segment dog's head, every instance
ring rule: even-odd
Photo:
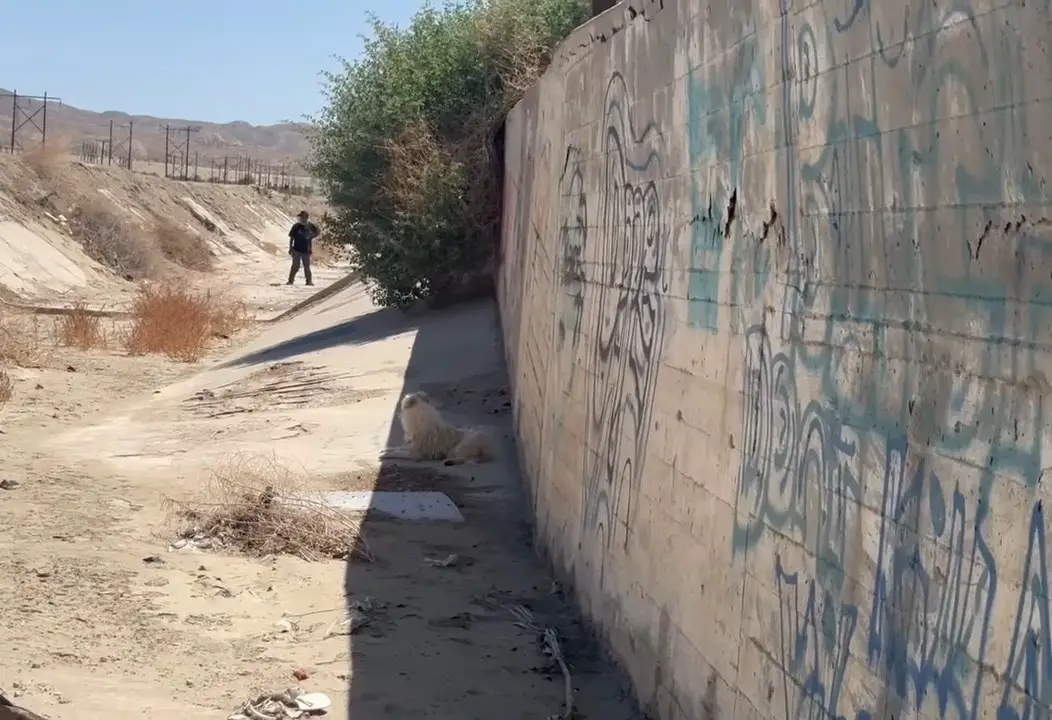
[[[432,405],[431,401],[428,395],[422,391],[418,391],[416,392],[407,394],[403,399],[401,404],[402,410],[409,410],[422,404]]]

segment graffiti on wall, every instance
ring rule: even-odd
[[[688,119],[687,123],[691,186],[691,264],[688,283],[688,319],[692,326],[702,331],[715,332],[719,329],[719,295],[725,246],[732,244],[739,230],[735,222],[743,170],[745,136],[749,125],[766,123],[766,106],[763,100],[764,77],[755,34],[745,31],[742,40],[731,53],[727,67],[721,67],[718,81],[707,78],[697,68],[689,72],[687,81]]]
[[[567,346],[575,353],[579,345],[584,317],[585,257],[588,235],[588,210],[585,190],[581,149],[570,144],[566,149],[565,157],[559,183],[560,210],[559,219],[559,246],[555,254],[557,265],[553,272],[558,292],[554,345],[561,358]]]
[[[566,408],[574,391],[581,359],[581,345],[585,315],[586,254],[588,250],[589,218],[582,152],[578,145],[567,145],[558,185],[558,243],[551,255],[549,271],[554,287],[553,311],[548,343],[555,351],[555,363],[548,368],[548,391],[545,417],[549,422],[545,430],[544,477],[549,479],[566,442],[572,443],[564,426]]]
[[[1052,353],[1052,203],[1033,155],[1035,119],[1052,120],[1052,112],[1029,101],[1048,88],[1048,61],[1018,39],[1024,28],[1049,25],[1049,5],[1003,5],[994,11],[908,2],[884,4],[820,2],[811,13],[792,13],[783,2],[776,48],[758,47],[754,36],[686,78],[694,221],[688,313],[693,329],[738,335],[743,355],[742,420],[733,551],[742,555],[775,543],[774,569],[781,635],[776,661],[784,676],[778,693],[788,718],[868,718],[909,716],[1013,719],[1050,717],[1052,705],[1052,628],[1050,624],[1045,515],[1038,491],[1052,451],[1047,371]],[[782,85],[768,95],[749,94],[749,58],[770,58]],[[722,235],[720,203],[733,197],[739,222]],[[765,145],[751,149],[735,128],[751,127]],[[846,690],[851,684],[879,688],[878,697]],[[722,320],[716,298],[729,296],[730,318]],[[1009,530],[1018,553],[1004,547]],[[1017,504],[999,511],[1004,497]],[[764,129],[768,115],[781,121]]]
[[[586,324],[589,329],[589,378],[586,393],[586,472],[584,492],[584,521],[609,547],[622,525],[625,544],[627,540],[633,501],[638,490],[652,424],[651,415],[666,327],[666,297],[668,290],[668,229],[657,181],[662,177],[663,139],[657,127],[650,123],[638,129],[630,115],[630,104],[624,77],[615,73],[607,87],[601,146],[602,161],[598,224],[589,240],[589,257],[594,259]]]

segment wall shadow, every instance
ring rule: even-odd
[[[488,299],[416,317],[417,334],[404,375],[402,393],[425,389],[454,424],[484,426],[498,442],[497,462],[448,468],[440,463],[379,462],[376,491],[442,491],[454,501],[465,519],[463,523],[397,521],[371,508],[364,518],[361,534],[376,561],[348,560],[345,575],[346,611],[367,617],[368,623],[349,637],[350,670],[346,717],[362,720],[393,718],[531,719],[561,714],[564,701],[563,676],[558,664],[544,656],[539,631],[520,628],[511,609],[526,608],[539,628],[554,627],[574,680],[575,707],[587,717],[620,720],[639,717],[625,684],[602,657],[597,644],[534,550],[529,502],[520,479],[512,430],[511,407],[497,306]],[[332,338],[348,326],[323,336],[327,342],[358,342],[384,334],[378,316],[339,341]],[[388,446],[400,444],[403,438],[393,406]]]

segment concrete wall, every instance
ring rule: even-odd
[[[1049,208],[1052,132],[1049,3],[907,0],[814,2],[631,0],[594,19],[564,44],[551,70],[508,118],[503,256],[499,291],[522,457],[533,495],[540,539],[636,685],[641,699],[661,718],[1040,718],[1052,700],[1052,630],[1044,500],[1050,492],[1052,333],[1052,213]]]

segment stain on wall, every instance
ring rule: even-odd
[[[523,222],[505,222],[499,293],[524,469],[533,492],[539,540],[632,680],[643,704],[658,718],[1046,718],[1052,707],[1052,630],[1044,506],[1052,464],[1052,214],[1047,179],[1052,169],[1052,60],[1048,53],[1051,4],[845,0],[811,2],[630,0],[579,29],[556,55],[551,69],[509,117],[506,188]]]

